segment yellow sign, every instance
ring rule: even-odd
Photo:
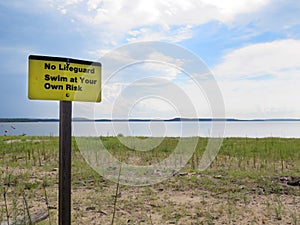
[[[29,58],[29,78],[28,95],[29,99],[46,100],[80,101],[93,102],[101,102],[101,64],[98,62],[94,62],[74,59],[66,58],[44,56],[30,55]]]

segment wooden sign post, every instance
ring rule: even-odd
[[[101,102],[101,64],[98,62],[94,62],[75,59],[57,57],[30,55],[29,58],[29,72],[28,95],[29,99],[40,100],[60,100],[59,127],[59,200],[58,225],[71,225],[71,174],[72,140],[72,101]]]
[[[59,218],[59,225],[71,225],[71,156],[72,149],[71,148],[72,144],[71,138],[71,134],[72,106],[72,102],[68,101],[60,101],[60,112],[59,135],[59,214],[58,212]]]

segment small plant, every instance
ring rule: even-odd
[[[279,201],[277,205],[275,208],[275,217],[277,220],[281,220],[282,218],[282,205]]]
[[[120,181],[121,169],[122,165],[120,165],[118,176],[117,184],[116,188],[116,192],[114,196],[114,203],[113,207],[114,206],[113,210],[113,214],[111,224],[112,225],[114,224],[115,217],[116,211],[117,200],[119,193],[119,187]]]
[[[248,204],[248,198],[246,193],[244,193],[243,196],[243,202],[245,206]]]
[[[33,224],[31,218],[29,208],[28,202],[26,196],[25,189],[22,193],[22,195],[25,211],[26,209],[27,218],[28,216],[29,224],[31,225]]]
[[[297,224],[298,220],[297,215],[296,213],[291,213],[292,223],[293,225],[297,225],[298,223]]]
[[[209,225],[213,225],[214,224],[213,220],[213,216],[209,213],[206,213],[205,216],[206,221],[205,222]]]
[[[48,196],[46,188],[48,184],[48,179],[46,177],[43,179],[43,183],[42,186],[44,190],[45,204],[46,202],[47,209],[49,216],[49,225],[51,225],[50,210]]]
[[[7,221],[9,221],[10,216],[9,215],[8,207],[7,196],[7,189],[5,186],[3,189],[3,193],[5,208],[5,212]]]

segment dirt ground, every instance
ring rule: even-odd
[[[290,155],[285,158],[281,158],[274,154],[272,159],[267,155],[257,155],[261,152],[265,154],[266,150],[256,151],[253,157],[234,155],[234,148],[238,152],[248,146],[261,146],[265,148],[272,147],[272,152],[275,152],[272,140],[230,140],[224,146],[231,149],[229,153],[220,154],[208,170],[199,173],[193,166],[193,160],[184,168],[165,181],[151,186],[139,187],[120,185],[117,192],[117,184],[105,179],[89,167],[78,151],[74,151],[72,165],[72,224],[85,225],[126,224],[144,224],[155,225],[166,224],[198,225],[205,224],[226,224],[247,225],[251,224],[284,225],[300,225],[300,203],[299,144],[293,142],[296,140],[276,140],[276,146],[281,149],[288,145]],[[58,224],[58,162],[57,139],[50,140],[46,139],[42,142],[40,138],[19,141],[3,139],[0,168],[1,185],[0,190],[0,224],[3,225],[2,221],[42,211],[49,213],[49,217],[38,223],[39,225]],[[126,151],[115,152],[127,156]],[[107,141],[115,141],[112,137]],[[158,154],[157,159],[162,157]]]
[[[114,224],[180,224],[184,225],[191,224],[234,224],[238,225],[243,224],[274,224],[278,225],[287,224],[291,224],[295,225],[300,223],[300,187],[286,185],[288,178],[272,178],[273,182],[278,182],[277,189],[267,189],[250,181],[243,181],[239,182],[233,181],[224,185],[224,178],[217,176],[213,177],[196,173],[185,173],[175,176],[164,182],[156,185],[144,187],[130,187],[120,185],[117,197],[115,213]],[[89,180],[87,181],[81,181],[74,185],[72,192],[72,224],[111,224],[113,215],[116,190],[116,184],[102,180],[100,181]],[[51,217],[38,224],[56,224],[57,218],[57,184],[56,186],[47,188],[50,213]],[[45,200],[42,196],[39,201],[31,202],[31,211],[45,209]],[[214,182],[209,186],[203,185],[203,180]]]

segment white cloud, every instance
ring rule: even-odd
[[[102,0],[88,0],[87,5],[89,11],[94,10],[96,10],[99,5],[100,5],[101,1]]]
[[[147,1],[149,0],[131,1],[118,0],[116,1],[108,0],[110,1],[104,1],[98,2],[97,14],[93,21],[97,23],[102,23],[105,21],[115,25],[120,26],[113,18],[126,18],[122,20],[122,26],[129,28],[146,25],[161,24],[166,28],[171,25],[179,25],[192,24],[197,25],[206,23],[212,20],[218,20],[222,22],[227,22],[228,18],[234,18],[235,15],[252,12],[257,10],[266,5],[270,1],[266,0],[241,0],[237,2],[233,0],[227,1],[217,0],[213,1],[209,0],[191,0],[183,1],[165,0],[163,1],[159,0]],[[111,21],[106,17],[110,15]],[[130,20],[128,16],[128,15],[130,15]]]
[[[267,1],[270,3],[265,7],[261,8],[251,13],[246,13],[237,17],[233,25],[242,27],[249,24],[252,26],[254,33],[260,32],[261,33],[270,31],[287,35],[293,34],[293,30],[291,33],[287,30],[294,27],[292,26],[298,26],[300,22],[299,14],[300,6],[300,2],[296,0],[279,0],[275,1]]]
[[[142,79],[146,77],[158,77],[166,79],[171,80],[175,79],[177,75],[181,73],[180,68],[184,65],[185,61],[177,56],[170,56],[173,54],[171,52],[167,52],[167,50],[163,53],[156,50],[158,47],[149,43],[149,45],[143,45],[143,48],[140,47],[133,44],[131,48],[127,46],[122,47],[115,51],[111,51],[104,55],[100,60],[103,66],[103,71],[102,71],[104,83],[110,82],[119,83],[126,85],[137,80]]]
[[[211,112],[210,105],[201,89],[192,81],[183,83],[179,81],[170,79],[170,77],[160,75],[156,77],[143,76],[139,77],[131,78],[131,74],[125,71],[124,77],[115,78],[104,84],[102,93],[103,97],[101,104],[95,106],[96,117],[110,117],[112,111],[114,117],[120,118],[124,118],[130,115],[133,117],[136,116],[146,118],[153,118],[157,117],[164,118],[171,118],[176,116],[189,117],[212,117]],[[122,74],[117,74],[117,76],[122,76]],[[138,71],[134,69],[133,71]]]
[[[284,81],[279,80],[267,81],[248,81],[242,80],[232,81],[225,80],[218,82],[222,92],[226,107],[226,114],[228,117],[243,118],[299,118],[300,106],[297,98],[300,94],[299,88],[300,82],[293,80]]]
[[[188,39],[192,37],[192,28],[191,24],[186,26],[181,26],[177,29],[154,29],[150,27],[144,27],[137,29],[132,30],[127,33],[129,36],[127,39],[128,42],[143,41],[159,41],[178,42]]]
[[[246,118],[270,118],[299,117],[300,106],[297,102],[297,97],[300,96],[300,83],[299,79],[300,69],[300,40],[282,40],[265,43],[255,44],[238,49],[228,53],[223,57],[223,61],[212,70],[217,76],[219,85],[222,91],[226,107],[226,113],[229,117]]]
[[[300,69],[300,40],[289,40],[280,40],[271,42],[255,44],[251,45],[238,49],[232,51],[226,54],[223,58],[222,63],[213,68],[214,73],[220,78],[228,78],[232,79],[241,78],[254,78],[268,74],[274,75],[275,77],[284,78],[298,77]]]
[[[229,22],[234,19],[237,15],[241,14],[250,13],[254,12],[260,9],[266,5],[271,1],[267,0],[245,0],[239,1],[233,0],[229,0],[223,1],[225,0],[202,0],[202,2],[204,2],[209,5],[211,5],[217,8],[221,15],[220,20],[222,22]]]
[[[115,39],[127,36],[127,41],[156,40],[162,40],[174,42],[178,42],[192,37],[192,31],[193,26],[198,26],[213,21],[219,21],[223,23],[230,23],[235,19],[237,15],[254,12],[265,6],[270,0],[243,0],[237,1],[231,0],[227,1],[215,0],[188,0],[184,1],[164,0],[137,0],[133,1],[121,0],[91,0],[84,2],[81,0],[70,0],[66,1],[58,0],[50,0],[62,14],[66,14],[79,23],[84,26],[91,26],[99,30],[102,34],[109,33],[110,39]]]

